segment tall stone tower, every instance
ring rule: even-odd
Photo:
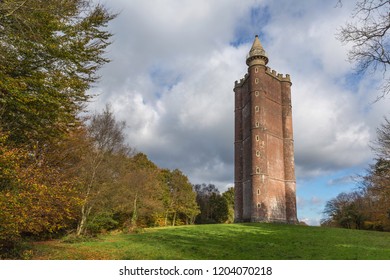
[[[268,58],[261,44],[257,34],[246,60],[248,67],[248,72],[240,82],[236,81],[234,89],[235,97],[235,140],[234,144],[235,154],[235,222],[268,222],[297,223],[296,200],[296,184],[294,166],[293,135],[292,120],[291,93],[290,88],[292,84],[289,75],[284,76],[266,66],[268,62]]]

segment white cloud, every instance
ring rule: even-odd
[[[319,218],[307,217],[302,217],[304,218],[300,218],[299,221],[304,222],[308,225],[313,226],[319,226],[320,224],[320,220]]]
[[[336,29],[346,20],[350,13],[349,3],[341,9],[325,1],[221,1],[121,1],[106,2],[111,9],[120,13],[110,26],[115,35],[108,56],[114,60],[101,71],[102,79],[95,90],[102,94],[90,108],[102,108],[105,102],[109,102],[119,119],[128,121],[129,144],[144,152],[161,167],[180,168],[189,176],[193,183],[216,182],[222,186],[233,182],[233,84],[246,73],[245,56],[249,50],[254,34],[240,40],[249,42],[234,48],[229,42],[238,41],[237,29],[250,34],[253,30],[264,35],[263,45],[269,56],[271,67],[281,73],[290,73],[292,77],[293,110],[296,164],[297,175],[302,178],[336,171],[345,168],[364,165],[371,156],[368,143],[375,135],[375,128],[387,110],[389,102],[367,106],[375,89],[358,79],[352,88],[345,76],[351,72],[351,66],[346,61],[346,50],[335,38]],[[252,7],[264,7],[264,20],[250,20]]]
[[[367,107],[370,103],[368,96],[372,95],[371,91],[363,94],[354,91],[355,85],[346,82],[346,77],[351,73],[353,66],[347,62],[347,48],[340,43],[335,37],[339,28],[349,17],[353,3],[347,3],[341,8],[335,8],[334,3],[317,1],[303,2],[298,5],[289,1],[269,2],[271,19],[263,29],[270,43],[268,51],[270,58],[270,66],[278,70],[282,69],[291,74],[293,85],[292,90],[295,144],[296,168],[298,177],[316,176],[333,172],[340,169],[365,165],[372,156],[368,143],[374,136],[371,129],[378,124],[378,110],[374,114],[373,121],[369,121]],[[355,82],[360,83],[360,79]]]

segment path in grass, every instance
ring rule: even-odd
[[[188,226],[146,229],[144,232],[136,234],[112,234],[101,236],[97,241],[76,243],[71,244],[58,241],[41,243],[33,245],[34,257],[38,259],[147,259],[161,260],[171,259],[390,259],[390,234],[388,233],[328,228],[256,223],[257,224],[229,224]]]

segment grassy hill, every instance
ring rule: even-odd
[[[102,235],[97,240],[73,243],[61,241],[37,242],[32,245],[33,259],[152,259],[156,260],[177,259],[275,259],[283,260],[288,259],[323,259],[327,260],[338,259],[390,259],[390,233],[314,227],[274,224],[226,224],[187,226],[147,229],[141,233],[133,234],[125,234],[121,233]]]

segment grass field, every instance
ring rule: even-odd
[[[274,224],[226,224],[187,226],[147,229],[141,233],[133,234],[113,233],[99,236],[96,240],[73,243],[67,243],[60,240],[45,242],[37,242],[32,245],[32,259],[118,259],[124,260],[129,259],[141,260],[145,259],[160,260],[185,259],[189,260],[198,259],[247,259],[306,260],[367,259],[390,259],[390,233],[314,227]]]

